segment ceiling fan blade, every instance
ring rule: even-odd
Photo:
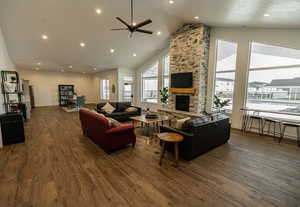
[[[119,17],[116,17],[117,21],[118,20],[129,28],[132,26],[129,25],[123,20]]]
[[[111,29],[111,31],[115,31],[124,30],[128,30],[128,28],[117,28],[115,29]]]
[[[147,20],[146,20],[136,25],[134,28],[135,29],[142,27],[153,22],[151,21],[153,20],[149,19]]]
[[[153,32],[148,30],[136,29],[135,31],[148,34],[153,34]]]

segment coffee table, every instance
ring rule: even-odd
[[[130,117],[131,121],[132,120],[134,126],[135,121],[136,122],[140,122],[142,126],[142,128],[145,124],[145,128],[148,129],[149,129],[152,124],[159,134],[159,123],[161,122],[163,126],[163,122],[165,121],[169,121],[170,123],[170,117],[169,117],[165,115],[159,115],[159,117],[157,118],[146,118],[146,115],[142,115],[140,116]]]

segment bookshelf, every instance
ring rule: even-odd
[[[74,85],[60,85],[58,86],[59,94],[59,105],[62,106],[67,106],[70,99],[72,99],[74,95]]]

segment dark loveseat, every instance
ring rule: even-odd
[[[102,110],[102,107],[107,103],[101,103],[97,104],[96,109],[97,112],[100,113],[104,114],[106,117],[110,117],[120,122],[130,121],[130,117],[136,116],[140,116],[141,114],[141,108],[137,107],[137,111],[133,112],[125,112],[126,109],[132,106],[130,102],[108,102],[116,109],[113,113],[109,114]]]
[[[184,136],[184,140],[179,144],[179,153],[182,158],[186,160],[191,160],[202,154],[203,154],[225,143],[229,140],[230,136],[230,127],[229,118],[224,115],[220,114],[218,115],[211,115],[199,118],[194,118],[185,122],[183,125],[182,130],[178,130],[170,127],[164,126],[161,127],[161,132],[175,132],[180,134]]]

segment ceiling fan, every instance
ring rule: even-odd
[[[110,29],[113,31],[126,30],[130,32],[130,37],[132,37],[133,33],[136,32],[144,33],[149,34],[153,34],[153,32],[148,30],[140,29],[142,27],[151,23],[152,23],[152,20],[150,19],[148,19],[138,24],[134,24],[133,19],[133,0],[131,0],[131,23],[128,23],[119,17],[116,17],[116,19],[126,26],[126,28]]]

